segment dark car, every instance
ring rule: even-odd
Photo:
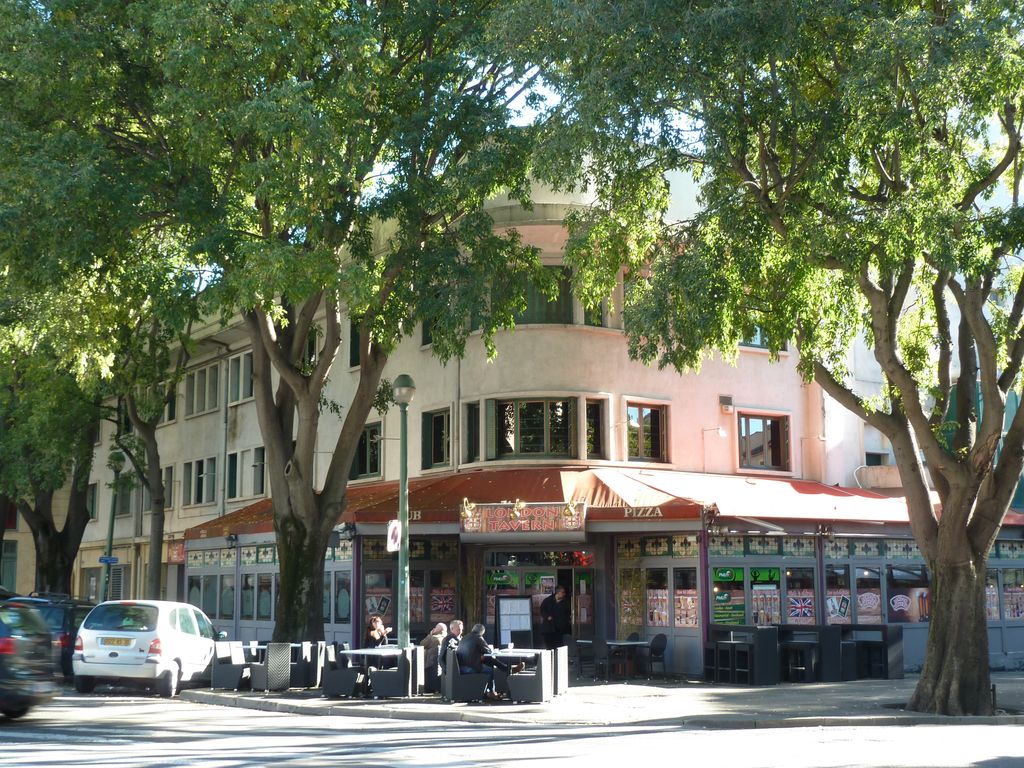
[[[51,593],[34,593],[27,597],[23,596],[8,598],[7,603],[15,603],[28,606],[37,610],[50,629],[54,645],[53,652],[53,660],[54,670],[62,674],[68,680],[73,679],[72,657],[77,631],[83,620],[95,604],[89,602],[72,598],[66,595]]]
[[[0,602],[0,714],[10,718],[23,716],[32,707],[48,701],[55,694],[56,688],[53,678],[50,631],[43,619],[35,610],[13,602]]]

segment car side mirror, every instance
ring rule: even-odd
[[[217,641],[223,641],[228,639],[228,635],[226,631],[215,631],[215,637]]]

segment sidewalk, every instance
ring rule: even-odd
[[[603,726],[632,724],[667,725],[709,729],[862,725],[969,724],[1024,724],[1024,671],[992,673],[1000,715],[984,718],[946,717],[907,712],[902,709],[917,684],[916,674],[901,680],[867,680],[822,684],[783,684],[771,687],[744,687],[681,681],[666,683],[653,681],[598,683],[574,680],[568,692],[545,704],[448,704],[435,695],[403,700],[370,700],[324,699],[318,690],[292,690],[280,693],[241,692],[203,689],[183,690],[180,697],[193,702],[300,714],[524,725],[580,725]]]

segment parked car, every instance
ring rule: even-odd
[[[60,673],[69,681],[73,676],[72,657],[76,634],[80,625],[85,617],[94,606],[94,603],[73,598],[67,595],[52,593],[33,593],[28,596],[19,596],[8,598],[8,602],[13,602],[35,608],[41,615],[52,632],[54,669]]]
[[[8,602],[0,602],[0,714],[10,718],[18,718],[34,707],[47,701],[55,695],[56,687],[53,677],[51,650],[51,634],[42,617],[32,608]]]
[[[226,638],[226,633],[217,633],[208,617],[199,609],[187,603],[149,600],[121,600],[101,603],[92,609],[79,628],[73,656],[74,685],[77,691],[87,693],[93,691],[97,681],[154,685],[161,697],[174,697],[181,683],[209,679],[215,640]]]

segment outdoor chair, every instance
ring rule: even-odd
[[[250,675],[250,667],[244,656],[244,650],[240,642],[216,641],[215,646],[215,655],[211,670],[211,689],[227,689],[238,690],[249,683]]]
[[[663,677],[667,676],[666,659],[665,655],[667,646],[667,635],[663,633],[658,633],[652,639],[646,653],[647,675],[649,680],[653,672],[653,668],[654,664],[660,664]]]
[[[593,678],[596,682],[599,676],[602,671],[605,681],[609,680],[611,660],[608,645],[606,640],[602,638],[595,638],[592,645],[593,659]]]
[[[413,691],[412,680],[412,661],[410,649],[405,649],[397,658],[397,666],[392,668],[384,669],[369,668],[368,676],[370,691],[374,698],[398,698],[411,697]]]
[[[476,673],[462,674],[455,650],[449,650],[442,680],[442,698],[450,702],[468,702],[481,700],[484,696],[484,691],[489,679],[489,675],[482,673]]]
[[[327,698],[346,697],[352,697],[356,696],[364,680],[364,675],[361,669],[352,666],[349,657],[344,654],[338,653],[338,647],[333,643],[325,647],[325,660],[321,675],[321,680],[323,696]],[[340,649],[347,651],[349,647],[345,642]]]
[[[282,691],[288,689],[291,681],[291,647],[289,643],[272,643],[267,645],[262,662],[251,663],[251,685],[253,690],[272,691]]]
[[[553,680],[552,655],[549,651],[539,654],[534,668],[515,674],[506,675],[500,670],[495,669],[496,681],[496,686],[500,684],[498,678],[499,672],[506,678],[505,687],[511,700],[517,702],[540,703],[550,701],[553,697]]]
[[[290,687],[297,688],[314,688],[320,685],[320,671],[323,665],[325,644],[322,640],[316,643],[304,642],[297,648],[292,648],[295,656],[290,668]]]

